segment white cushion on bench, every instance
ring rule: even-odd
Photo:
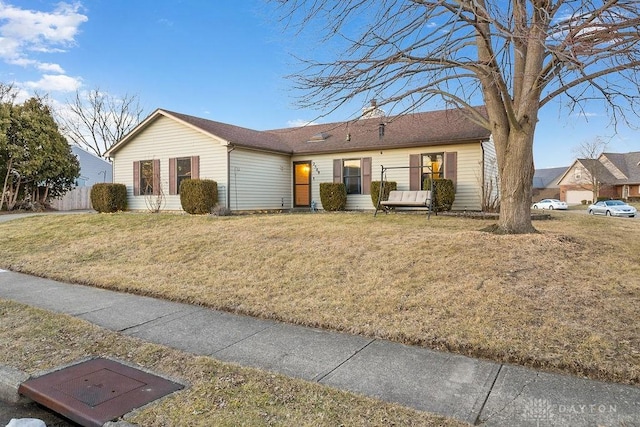
[[[406,191],[392,190],[387,201],[380,201],[380,204],[384,206],[405,206],[409,207],[414,206],[427,206],[430,196],[430,191],[426,190],[414,191]]]

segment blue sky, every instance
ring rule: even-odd
[[[293,83],[284,77],[299,67],[289,53],[295,52],[310,55],[326,47],[283,33],[264,0],[222,0],[208,1],[186,0],[91,0],[63,3],[41,0],[0,0],[0,82],[14,83],[26,97],[36,91],[49,94],[54,101],[62,103],[78,89],[85,90],[99,88],[114,95],[136,94],[148,114],[158,107],[259,130],[281,128],[309,121],[326,122],[351,119],[364,106],[365,100],[360,100],[320,119],[316,110],[303,111],[294,107],[296,93]],[[582,115],[566,115],[560,105],[552,103],[541,112],[534,148],[536,168],[567,166],[575,159],[574,146],[598,136],[611,140],[607,152],[640,151],[640,132],[621,127],[615,136],[604,111],[594,104]]]

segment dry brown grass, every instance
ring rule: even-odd
[[[535,222],[541,234],[496,236],[478,231],[489,223],[470,219],[397,214],[377,216],[359,213],[233,216],[224,218],[136,214],[52,216],[32,218],[0,224],[0,267],[70,281],[209,306],[225,310],[383,338],[507,362],[624,383],[640,384],[640,262],[639,221],[598,217],[566,212],[553,214],[555,220]]]
[[[390,425],[427,426],[464,426],[464,423],[341,391],[320,385],[252,369],[222,363],[206,357],[198,357],[105,330],[69,316],[54,314],[15,303],[0,300],[0,350],[0,365],[8,365],[32,374],[95,356],[109,357],[137,365],[188,384],[187,388],[171,395],[127,417],[127,421],[143,426],[227,426],[250,425],[331,426],[341,425],[384,426]]]

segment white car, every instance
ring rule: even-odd
[[[586,211],[590,214],[600,214],[608,216],[618,216],[635,217],[637,210],[635,207],[631,206],[620,200],[606,200],[602,201],[599,201],[594,204],[590,205]]]
[[[532,205],[532,209],[543,209],[555,210],[553,209],[560,210],[566,210],[568,207],[566,203],[561,201],[557,199],[544,199],[538,202],[537,202]]]

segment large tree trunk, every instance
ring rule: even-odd
[[[9,192],[7,202],[7,209],[8,211],[12,211],[15,207],[16,206],[19,193],[21,184],[21,177],[18,177],[17,183],[13,189],[13,183],[9,183]]]
[[[537,232],[532,224],[530,207],[532,198],[532,183],[534,171],[533,152],[533,132],[516,132],[511,132],[494,138],[499,158],[500,172],[501,200],[500,205],[499,233],[519,234]]]

